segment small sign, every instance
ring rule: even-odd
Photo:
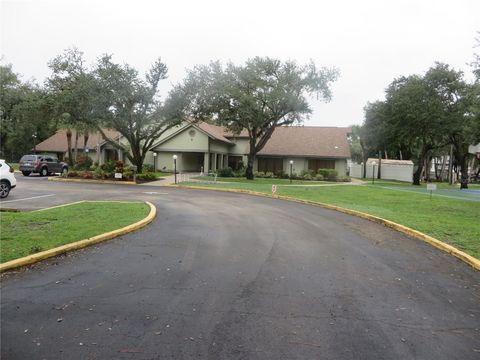
[[[277,185],[272,185],[272,194],[275,195],[277,191]]]
[[[115,173],[114,177],[116,178],[114,179],[122,179],[122,173]]]
[[[427,191],[436,191],[437,189],[437,184],[429,183],[427,183]]]

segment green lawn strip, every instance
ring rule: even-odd
[[[159,178],[160,178],[168,176],[174,175],[173,173],[165,172],[160,172],[158,171],[154,173],[158,179]]]
[[[412,192],[403,192],[371,186],[358,186],[293,187],[278,186],[277,194],[296,198],[330,204],[360,211],[369,214],[381,217],[412,228],[446,242],[475,257],[480,258],[480,206],[479,202],[460,200],[434,196],[431,200],[429,196]],[[263,184],[224,183],[222,184],[201,184],[204,186],[218,188],[230,188],[254,191],[271,194],[271,185]]]
[[[267,184],[271,187],[272,184],[279,185],[290,185],[290,179],[266,178],[256,178],[253,180],[248,180],[244,177],[240,178],[236,178],[230,177],[226,178],[222,177],[217,177],[217,182],[231,182],[235,183],[256,184]],[[334,182],[322,181],[296,180],[292,180],[292,185],[309,185],[330,184]],[[191,179],[210,181],[210,182],[215,180],[215,178],[211,176],[199,176],[195,177]]]
[[[9,165],[13,168],[15,169],[13,170],[19,170],[19,163],[10,163],[8,162]]]
[[[0,262],[4,262],[60,246],[124,227],[140,220],[147,216],[150,209],[147,204],[138,202],[134,203],[108,202],[86,202],[35,212],[20,212],[14,213],[0,212],[0,221],[1,225],[0,236]]]

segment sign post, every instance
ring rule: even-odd
[[[432,199],[432,195],[433,191],[436,191],[437,189],[437,184],[429,183],[427,183],[427,191],[430,191],[430,199]]]

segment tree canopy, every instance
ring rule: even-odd
[[[365,109],[364,136],[365,143],[371,148],[402,158],[411,158],[415,161],[417,168],[414,174],[414,184],[419,185],[421,175],[425,165],[437,149],[443,149],[447,145],[453,145],[455,160],[462,170],[462,186],[466,187],[469,152],[468,146],[480,141],[478,130],[478,116],[474,110],[478,104],[478,96],[475,96],[475,84],[470,85],[464,80],[462,72],[451,69],[447,64],[437,63],[422,76],[413,75],[396,79],[386,89],[385,101],[380,101],[367,105]]]
[[[167,130],[182,121],[178,118],[171,117],[168,113],[164,113],[162,104],[158,98],[158,90],[159,82],[167,78],[167,67],[159,58],[153,65],[144,80],[140,78],[137,71],[127,64],[120,65],[113,62],[111,55],[106,55],[99,59],[94,75],[99,87],[100,124],[117,130],[128,142],[128,146],[112,140],[105,136],[100,125],[98,130],[102,132],[104,138],[117,148],[124,152],[132,164],[136,165],[139,172],[141,172],[145,156],[159,136]]]
[[[299,124],[312,112],[307,99],[308,94],[328,102],[331,96],[330,84],[337,79],[338,73],[336,69],[319,68],[312,62],[302,66],[292,61],[283,62],[277,59],[257,57],[247,61],[243,66],[229,63],[225,67],[218,61],[205,66],[198,66],[189,72],[185,80],[173,89],[170,95],[170,102],[180,105],[182,117],[202,121],[214,122],[225,127],[236,134],[246,129],[249,137],[249,149],[246,175],[248,179],[253,179],[253,165],[256,155],[267,143],[276,127]]]

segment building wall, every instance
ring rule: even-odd
[[[292,169],[292,173],[295,174],[300,175],[301,171],[308,170],[308,162],[309,158],[303,157],[283,157],[283,169],[285,173],[290,174],[290,161],[293,160]],[[335,169],[338,173],[339,176],[346,176],[347,164],[346,159],[335,159]],[[254,171],[258,171],[258,156],[254,164]],[[275,158],[273,155],[271,158]]]
[[[191,152],[207,152],[209,143],[209,137],[202,132],[198,130],[191,127],[187,127],[181,132],[155,148],[156,152],[165,151],[172,151],[172,152],[180,150],[184,152],[188,151]]]
[[[210,151],[211,153],[228,154],[232,152],[230,151],[232,147],[227,144],[226,143],[210,139]]]
[[[243,138],[231,138],[233,139],[229,139],[236,144],[230,148],[230,154],[235,155],[246,155],[249,151],[249,139]]]

